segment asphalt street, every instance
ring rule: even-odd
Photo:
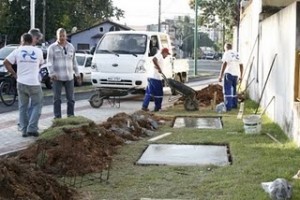
[[[190,76],[189,83],[193,85],[197,85],[197,82],[209,79],[217,78],[220,69],[221,63],[220,61],[210,60],[198,60],[197,65],[198,74],[200,74],[200,75],[193,77],[194,64],[193,60],[189,60],[190,70]],[[93,88],[88,88],[87,91],[84,91],[76,92],[75,96],[75,100],[77,101],[84,100],[88,100],[91,95],[95,93]],[[5,106],[0,100],[0,114],[9,112],[14,111],[18,109],[18,105],[17,101],[11,106]],[[50,105],[53,103],[52,91],[48,89],[44,88],[44,92],[46,95],[44,98],[43,106]],[[131,96],[122,97],[122,98],[127,100],[142,99],[142,95],[129,95]],[[65,101],[65,95],[62,95],[62,99],[64,103]]]

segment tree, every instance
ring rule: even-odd
[[[224,34],[223,34],[225,38],[222,40],[231,40],[232,38],[233,31],[232,30],[233,26],[237,25],[239,16],[239,0],[198,0],[198,5],[202,14],[199,18],[200,25],[204,25],[205,24],[210,27],[215,28],[221,26],[223,30],[222,30]],[[194,9],[195,4],[195,0],[191,0],[190,3],[190,7]]]
[[[42,0],[36,1],[36,13],[35,11],[36,19],[36,27],[41,29],[43,25],[43,10],[46,9],[46,40],[55,37],[55,32],[58,28],[63,27],[69,32],[75,26],[80,30],[87,28],[96,23],[103,21],[103,20],[113,16],[120,18],[124,16],[124,11],[118,8],[113,6],[112,0],[88,0],[90,1],[82,0],[47,0],[45,8]],[[7,34],[10,43],[19,43],[19,39],[21,34],[28,31],[30,27],[30,0],[0,0],[0,34]]]

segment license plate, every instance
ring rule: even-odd
[[[110,77],[109,76],[108,81],[121,81],[121,78],[119,77]]]

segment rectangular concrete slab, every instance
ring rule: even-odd
[[[189,128],[208,129],[222,129],[223,126],[222,125],[221,118],[219,117],[176,117],[176,119],[174,121],[173,128],[184,128],[182,127]]]
[[[215,145],[200,145],[166,144],[150,144],[137,162],[137,164],[144,165],[162,165],[185,166],[210,165],[225,166],[230,164],[228,157],[227,150],[227,146]]]

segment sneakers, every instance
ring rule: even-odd
[[[39,133],[37,132],[28,132],[26,133],[28,137],[29,136],[38,137],[39,135]],[[23,134],[22,136],[24,137]]]
[[[146,112],[150,111],[149,110],[148,108],[143,107],[140,109]]]

